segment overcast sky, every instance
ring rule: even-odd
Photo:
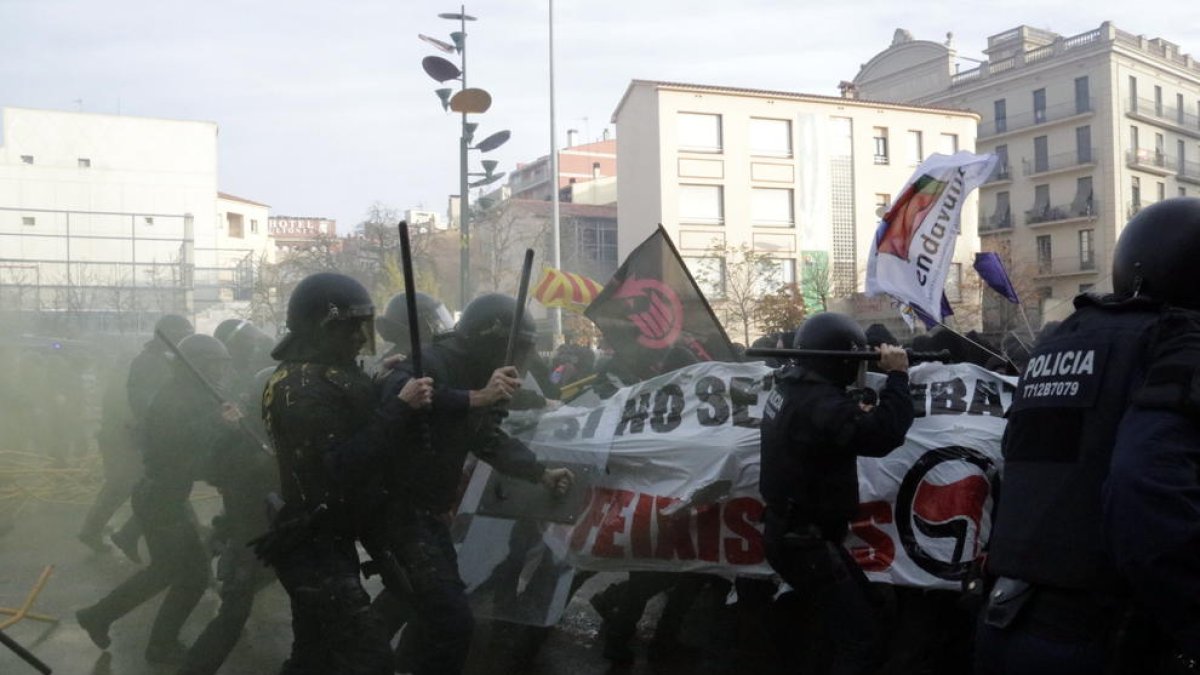
[[[458,117],[442,111],[419,61],[436,50],[416,38],[420,32],[446,40],[456,25],[436,15],[459,10],[456,4],[431,0],[203,0],[0,0],[0,105],[216,121],[220,127],[220,186],[224,191],[272,205],[272,214],[334,217],[344,232],[360,221],[371,202],[444,211],[448,194],[458,191]],[[838,81],[852,79],[861,65],[889,44],[896,27],[908,28],[916,39],[943,41],[951,31],[960,55],[979,58],[987,37],[1023,23],[1070,36],[1096,27],[1107,18],[1129,32],[1165,37],[1200,58],[1200,4],[1191,2],[1081,2],[1013,0],[1002,2],[751,0],[559,0],[554,4],[559,143],[570,127],[598,139],[630,79],[652,79],[836,95]],[[493,109],[479,117],[478,139],[500,129],[512,129],[513,140],[492,154],[503,171],[547,153],[550,145],[547,0],[485,0],[466,6],[479,20],[468,25],[468,83],[493,93]]]

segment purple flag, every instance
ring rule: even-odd
[[[976,254],[973,267],[988,286],[1013,303],[1020,304],[1019,297],[1008,276],[999,255],[994,252],[981,252]]]

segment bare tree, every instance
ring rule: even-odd
[[[548,240],[552,227],[552,220],[532,214],[519,203],[512,200],[507,200],[481,210],[473,216],[477,225],[477,234],[473,240],[483,262],[483,267],[476,276],[481,288],[492,292],[513,292],[516,288],[520,270],[521,252],[526,248],[532,248],[536,251],[548,251]]]
[[[784,283],[780,263],[770,255],[756,250],[745,244],[734,246],[715,240],[708,252],[720,262],[715,268],[694,270],[694,276],[705,286],[719,291],[719,297],[714,298],[714,308],[721,316],[724,324],[735,322],[741,326],[744,343],[750,344],[751,327],[755,324],[755,313],[761,298],[766,294],[776,291]]]
[[[828,254],[824,252],[806,252],[801,255],[801,279],[800,286],[802,290],[806,306],[810,312],[826,312],[830,303],[834,298],[835,288],[833,270]],[[852,293],[855,289],[839,289],[847,296]]]

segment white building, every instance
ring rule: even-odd
[[[1129,34],[1106,22],[1098,28],[1071,37],[1023,26],[989,37],[983,63],[965,70],[958,67],[956,51],[947,44],[915,39],[899,30],[890,47],[869,60],[853,82],[861,97],[971,109],[982,115],[977,148],[1001,155],[1001,168],[981,191],[981,248],[1001,252],[1033,318],[1061,319],[1072,310],[1071,298],[1083,290],[1111,290],[1110,266],[1113,248],[1124,222],[1146,203],[1200,191],[1200,64],[1168,41]],[[1007,330],[1020,321],[1007,304],[991,293],[985,295],[985,328]]]
[[[622,259],[662,223],[693,270],[720,270],[711,253],[714,243],[768,253],[779,262],[778,282],[804,282],[806,275],[796,264],[829,265],[836,297],[863,291],[868,251],[881,214],[921,161],[932,153],[974,149],[978,115],[965,111],[782,92],[637,80],[630,84],[612,118],[617,127],[619,192],[619,254]],[[977,248],[977,199],[972,196],[965,202],[962,229],[947,290],[951,303],[977,307],[977,292],[972,298],[959,283]]]
[[[268,206],[218,192],[216,123],[14,108],[4,108],[0,146],[0,302],[7,311],[75,313],[99,317],[125,316],[137,318],[172,311],[195,312],[218,303],[248,299],[248,285],[258,260],[274,260],[267,232]]]

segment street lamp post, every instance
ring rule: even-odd
[[[419,35],[420,39],[449,54],[457,53],[460,58],[459,66],[439,56],[427,56],[421,63],[427,74],[440,83],[458,79],[461,87],[457,93],[447,87],[435,90],[444,109],[460,113],[459,178],[460,276],[459,308],[464,308],[468,301],[472,283],[470,265],[470,214],[469,191],[471,187],[480,187],[499,180],[504,174],[493,173],[497,162],[483,162],[485,170],[482,174],[470,172],[468,151],[476,149],[486,153],[508,141],[509,132],[504,131],[493,134],[477,145],[471,146],[477,124],[469,121],[468,114],[484,113],[491,106],[491,97],[486,90],[468,88],[466,72],[466,22],[477,19],[465,13],[465,6],[461,6],[458,13],[440,13],[438,17],[459,22],[460,30],[450,34],[451,44],[425,35]],[[479,181],[471,182],[471,176],[483,176]]]

